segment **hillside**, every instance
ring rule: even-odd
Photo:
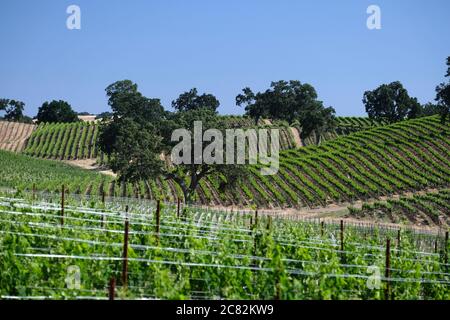
[[[0,187],[15,188],[21,190],[31,190],[35,184],[36,190],[44,191],[59,192],[63,183],[69,192],[73,193],[88,194],[98,194],[103,181],[109,185],[113,182],[110,177],[91,171],[81,169],[56,161],[38,159],[23,155],[0,150]]]
[[[28,139],[36,128],[36,125],[16,122],[0,121],[0,150],[4,150],[16,152],[20,152],[23,150]]]
[[[41,158],[63,160],[95,159],[98,157],[101,162],[104,158],[97,148],[96,142],[99,124],[95,122],[82,122],[78,123],[61,123],[45,124],[39,125],[35,131],[29,137],[24,150],[25,154]],[[338,124],[336,130],[322,134],[322,141],[333,139],[339,136],[367,129],[380,124],[363,117],[337,117]],[[292,127],[290,128],[284,125],[271,124],[270,121],[260,121],[258,128],[279,128],[281,141],[280,146],[282,150],[286,150],[304,146],[314,144],[314,139],[309,137],[303,141],[300,138],[300,128]],[[252,119],[240,116],[222,116],[228,123],[230,128],[250,128],[255,127]]]
[[[403,122],[359,132],[324,143],[320,147],[314,146],[283,152],[281,159],[281,169],[278,175],[267,178],[259,177],[256,173],[251,182],[256,202],[262,205],[270,201],[280,206],[288,204],[296,206],[311,206],[322,205],[332,201],[351,201],[357,199],[365,199],[431,187],[441,187],[449,185],[450,175],[449,126],[441,124],[438,117],[429,117]]]
[[[386,125],[386,123],[381,121],[376,121],[372,120],[367,117],[336,117],[336,128],[323,133],[320,136],[321,142],[326,141],[338,138],[340,136],[347,135],[352,133],[369,129],[375,127],[379,126]],[[302,140],[304,145],[315,145],[316,143],[315,135],[314,134]],[[295,127],[296,130],[301,131],[301,127]]]
[[[427,225],[450,226],[450,189],[444,189],[439,191],[434,191],[424,192],[408,196],[403,196],[396,199],[390,199],[363,204],[362,208],[358,209],[353,207],[349,208],[350,212],[347,217],[358,219],[362,219],[380,222],[405,223],[410,223],[418,225]]]
[[[356,200],[364,200],[430,188],[444,188],[450,186],[450,155],[449,126],[440,124],[438,117],[427,117],[386,126],[382,126],[359,132],[324,143],[320,146],[312,146],[284,151],[280,154],[280,169],[277,175],[264,177],[259,175],[258,166],[251,167],[251,176],[243,183],[232,190],[221,192],[219,187],[224,177],[210,176],[201,182],[196,195],[196,203],[212,205],[257,206],[266,208],[307,207],[320,207],[330,203],[349,202]],[[67,183],[72,190],[78,190],[82,193],[98,193],[102,178],[105,182],[104,191],[112,196],[129,196],[172,201],[181,196],[180,188],[171,181],[159,179],[132,185],[115,183],[111,177],[95,176],[94,183],[88,182],[92,177],[87,173],[84,179],[69,179]],[[52,177],[50,168],[63,168],[52,162],[39,162],[35,159],[18,155],[2,154],[2,162],[6,158],[12,165],[2,166],[2,184],[12,186],[16,180],[26,188],[31,188],[30,182],[35,181],[43,189],[55,189],[57,185],[65,182]],[[48,166],[48,176],[42,181],[42,172],[32,167]],[[23,175],[22,180],[9,178],[11,174],[16,175]],[[92,132],[93,127],[78,126],[88,132]],[[4,170],[10,171],[6,176]],[[46,180],[52,187],[48,188]]]
[[[65,123],[45,124],[39,125],[37,130],[31,136],[24,151],[25,154],[37,157],[62,160],[77,159],[96,158],[98,154],[96,143],[98,131],[98,124],[91,122],[79,122],[77,123]]]
[[[100,157],[102,162],[102,154],[98,149],[96,143],[98,132],[99,124],[92,122],[80,122],[78,123],[56,123],[39,125],[36,131],[32,134],[27,143],[24,153],[31,156],[48,159],[65,160],[94,159]],[[296,140],[293,133],[290,128],[267,125],[259,127],[280,128],[280,145],[281,149],[286,150],[300,146]],[[227,117],[231,127],[247,128],[252,127],[252,122],[245,118],[244,117]]]

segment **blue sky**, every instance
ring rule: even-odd
[[[450,54],[450,0],[411,1],[401,0],[343,0],[339,1],[261,0],[177,0],[124,1],[114,0],[42,0],[38,1],[2,0],[0,4],[0,98],[20,99],[26,103],[26,114],[35,115],[39,106],[45,101],[55,99],[67,100],[76,110],[97,113],[108,109],[104,89],[116,80],[129,79],[139,84],[140,91],[146,96],[160,98],[164,106],[169,109],[171,101],[181,93],[195,86],[201,91],[215,94],[221,102],[220,113],[238,114],[244,111],[235,105],[234,98],[247,85],[257,91],[266,89],[271,81],[295,79],[312,84],[318,92],[319,98],[336,109],[338,115],[364,115],[363,92],[384,83],[400,80],[412,95],[423,103],[433,100],[435,86],[442,81],[446,70],[445,60]],[[366,26],[367,8],[372,3],[382,8],[382,30],[368,30]],[[67,30],[66,25],[66,7],[76,3],[81,9],[81,30]]]

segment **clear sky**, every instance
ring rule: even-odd
[[[59,99],[67,100],[76,110],[94,113],[108,110],[104,89],[116,80],[129,79],[139,84],[140,91],[146,96],[160,98],[166,108],[181,93],[195,86],[201,92],[214,93],[221,102],[220,113],[242,113],[242,109],[235,105],[234,98],[246,85],[257,91],[267,89],[271,81],[293,79],[312,84],[318,92],[319,98],[336,109],[338,115],[364,115],[363,92],[384,83],[400,80],[412,95],[423,103],[433,100],[435,86],[444,79],[446,57],[450,55],[450,1],[446,0],[338,0],[276,0],[150,0],[146,1],[134,0],[39,0],[0,0],[0,98],[18,99],[25,102],[27,115],[35,115],[39,106],[46,100]],[[370,30],[366,27],[367,7],[376,3],[381,9],[382,30]],[[66,28],[67,8],[71,3],[81,7],[81,30],[70,30]]]

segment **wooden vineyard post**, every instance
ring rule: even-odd
[[[32,200],[34,203],[35,199],[36,189],[36,185],[37,184],[33,183],[32,190]]]
[[[444,260],[445,264],[448,264],[448,243],[449,237],[449,233],[448,230],[445,234],[444,251]]]
[[[111,278],[109,284],[109,300],[112,301],[115,299],[115,282],[116,282],[115,278]]]
[[[64,213],[65,197],[65,187],[66,186],[62,185],[61,194],[61,225],[64,225]]]
[[[105,210],[105,192],[103,186],[101,190],[102,198],[102,205]],[[105,226],[105,222],[106,218],[105,213],[103,213],[102,218],[101,227],[103,228]]]
[[[105,192],[103,186],[101,190],[101,194],[102,198],[101,199],[103,206],[105,205]]]
[[[434,251],[437,255],[438,251],[438,241],[439,240],[435,239],[434,244]]]
[[[397,250],[400,250],[401,244],[401,229],[398,229],[397,236]]]
[[[325,236],[324,235],[324,221],[321,221],[321,237]]]
[[[341,262],[344,263],[345,261],[344,244],[344,221],[342,220],[340,220],[340,244],[341,258]]]
[[[180,216],[180,198],[177,198],[177,218],[181,217]]]
[[[270,231],[272,227],[272,216],[269,215],[268,217],[267,226],[267,230]]]
[[[128,218],[126,218],[125,223],[124,233],[123,254],[123,259],[122,280],[122,284],[124,288],[125,290],[127,286],[128,270],[128,250],[129,230],[129,222]]]
[[[278,282],[277,281],[276,287],[276,291],[275,300],[281,300],[281,284]]]
[[[255,213],[255,228],[257,228],[258,220],[258,211],[256,208]]]
[[[390,275],[390,239],[388,238],[386,242],[386,253],[385,272],[386,283],[385,294],[385,300],[389,300],[390,296],[390,283],[389,279]]]
[[[160,224],[160,200],[157,201],[156,218],[156,231],[155,229],[156,235],[155,233],[156,237],[157,244],[159,244],[160,225]]]

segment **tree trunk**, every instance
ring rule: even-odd
[[[187,189],[189,188],[182,188],[185,202],[187,204],[191,204],[191,194],[190,190]]]
[[[316,144],[316,145],[320,145],[321,141],[321,135],[320,131],[316,130],[315,129]]]
[[[187,195],[189,203],[191,203],[192,199],[192,195],[193,196],[198,185],[198,177],[196,173],[195,173],[191,175],[191,181],[187,191],[188,191]]]

